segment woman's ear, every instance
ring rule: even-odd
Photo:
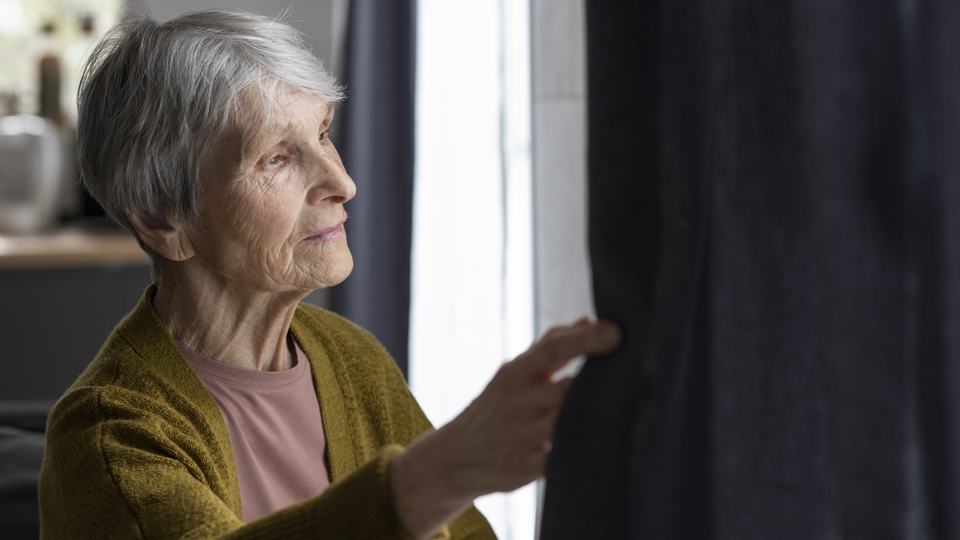
[[[183,261],[195,256],[195,250],[181,224],[154,217],[146,217],[130,214],[126,217],[136,230],[144,243],[152,250],[170,261]]]

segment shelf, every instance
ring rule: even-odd
[[[149,258],[140,248],[134,238],[128,233],[119,229],[99,227],[69,227],[53,231],[24,235],[8,235],[0,234],[0,269],[17,268],[47,268],[70,267],[149,265]]]

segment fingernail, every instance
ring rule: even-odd
[[[602,338],[606,341],[612,344],[620,342],[622,334],[620,327],[614,323],[610,322],[606,322],[603,326],[602,334]]]
[[[581,326],[589,324],[593,322],[595,322],[594,321],[593,317],[589,315],[586,315],[575,321],[574,325],[577,326]]]

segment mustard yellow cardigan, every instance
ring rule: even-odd
[[[151,286],[134,310],[116,327],[94,360],[54,407],[48,420],[47,445],[39,483],[41,539],[200,539],[215,538],[300,539],[383,539],[406,538],[394,514],[386,473],[389,459],[430,426],[389,355],[372,335],[337,315],[306,304],[299,305],[290,328],[309,358],[323,418],[331,486],[321,495],[248,524],[243,523],[236,468],[227,429],[216,404],[184,358],[151,305],[155,287]],[[448,526],[452,538],[477,540],[496,538],[483,516],[472,507]]]

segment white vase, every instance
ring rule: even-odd
[[[56,218],[58,198],[61,186],[63,150],[58,126],[49,119],[30,115],[0,116],[0,231],[19,233],[33,232],[52,225]]]

